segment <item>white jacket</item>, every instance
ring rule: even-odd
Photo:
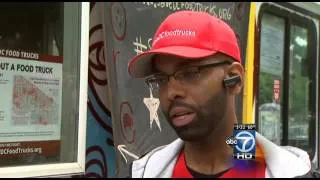
[[[273,143],[258,133],[256,133],[256,141],[260,146],[264,152],[266,163],[266,178],[290,178],[307,174],[311,169],[311,163],[308,154],[304,151],[300,149],[294,147],[288,146],[279,146]],[[176,161],[179,154],[184,144],[182,140],[178,138],[178,139],[167,145],[158,147],[153,150],[140,159],[133,162],[131,171],[132,175],[132,178],[151,178],[155,177],[162,178],[171,178]]]

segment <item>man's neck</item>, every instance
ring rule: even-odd
[[[219,142],[214,142],[217,144],[210,144],[194,143],[186,142],[185,144],[184,151],[186,158],[186,162],[189,168],[200,173],[209,175],[212,174],[216,174],[229,168],[232,166],[232,148],[227,145],[226,144],[224,140],[223,143]]]
[[[209,175],[216,174],[232,167],[233,151],[232,147],[226,144],[226,140],[233,132],[233,124],[224,125],[227,126],[218,128],[219,130],[209,136],[205,138],[200,141],[189,142],[185,142],[184,150],[186,162],[189,168],[200,173]],[[230,123],[237,122],[232,120]],[[235,114],[232,118],[233,119],[235,118]],[[229,129],[226,128],[229,127]]]

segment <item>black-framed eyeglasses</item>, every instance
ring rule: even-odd
[[[173,76],[176,81],[183,85],[190,84],[192,84],[197,81],[200,77],[201,70],[205,68],[214,67],[220,66],[226,64],[232,64],[232,62],[228,61],[224,61],[216,63],[193,66],[192,66],[184,68],[178,70],[172,74],[168,75],[163,73],[160,73],[154,74],[146,78],[145,83],[151,88],[160,88],[167,84],[168,83],[171,76]]]

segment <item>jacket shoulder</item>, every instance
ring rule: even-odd
[[[315,170],[312,170],[307,173],[307,174],[300,176],[294,177],[297,178],[320,178],[320,172]]]
[[[132,162],[127,164],[120,168],[120,172],[118,178],[132,178],[132,171],[133,163],[138,161],[142,161],[144,158],[148,158],[149,157],[154,153],[157,151],[158,151],[165,147],[167,145],[161,146],[155,148],[152,150],[145,153],[139,157],[140,158]]]

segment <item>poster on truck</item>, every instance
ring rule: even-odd
[[[35,153],[45,155],[57,155],[60,153],[61,123],[62,85],[62,57],[46,56],[42,56],[36,53],[27,52],[8,49],[0,49],[0,139],[0,155],[1,159],[24,154],[33,154]]]

